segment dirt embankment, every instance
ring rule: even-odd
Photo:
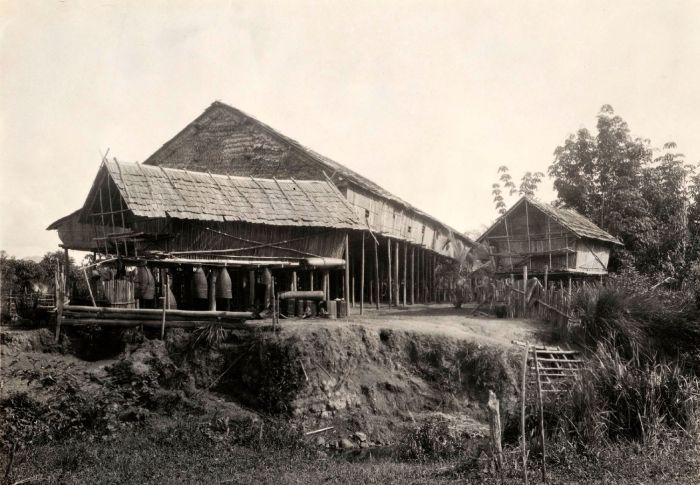
[[[516,391],[515,369],[519,363],[513,349],[499,345],[490,345],[444,335],[339,322],[332,325],[285,325],[278,334],[261,333],[234,336],[215,350],[200,347],[188,355],[182,342],[175,338],[169,340],[168,347],[176,363],[195,379],[197,387],[206,388],[250,408],[266,413],[281,413],[302,421],[308,430],[334,426],[336,436],[361,431],[379,443],[391,442],[405,428],[435,417],[450,419],[456,427],[479,434],[487,430],[482,406],[490,388],[502,397],[504,408],[512,407]]]
[[[2,333],[2,398],[19,393],[55,407],[56,413],[66,412],[77,399],[89,406],[108,432],[147,419],[162,419],[175,412],[210,416],[223,423],[273,414],[289,418],[307,431],[333,426],[332,430],[320,435],[329,446],[340,446],[343,439],[359,432],[364,439],[354,441],[357,446],[394,443],[405,429],[435,418],[448,420],[453,428],[478,435],[487,431],[483,406],[489,389],[495,390],[502,399],[504,411],[514,406],[517,393],[516,372],[518,361],[516,349],[484,339],[466,339],[447,334],[403,329],[398,325],[330,323],[285,325],[276,333],[261,329],[244,333],[169,330],[165,343],[133,332],[107,336],[99,332],[66,335],[59,346],[52,344],[51,335],[45,330]]]

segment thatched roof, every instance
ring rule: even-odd
[[[84,216],[88,213],[104,175],[108,175],[114,183],[127,207],[135,216],[153,218],[170,217],[174,218],[216,221],[238,221],[271,225],[324,227],[350,229],[361,228],[354,211],[333,184],[325,181],[259,179],[250,177],[237,177],[143,165],[138,163],[127,163],[114,161],[104,161],[82,211]]]
[[[555,207],[549,204],[543,202],[533,197],[523,196],[482,235],[479,239],[480,243],[488,233],[525,201],[545,214],[579,237],[602,241],[618,245],[622,245],[621,241],[599,227],[590,220],[573,209]]]
[[[281,163],[294,163],[298,166],[307,165],[302,171],[307,172],[309,166],[320,180],[325,178],[324,172],[336,185],[351,184],[393,203],[410,212],[453,234],[463,242],[473,244],[470,239],[458,231],[408,203],[367,178],[343,165],[317,153],[242,111],[219,101],[215,101],[198,117],[152,155],[144,161],[144,165],[174,164],[183,168],[194,164],[221,173],[248,173],[255,175],[258,171],[275,173]],[[280,142],[287,147],[290,153],[278,153],[278,159],[264,160],[256,160],[255,156],[260,146],[251,145],[241,134],[236,119],[255,126],[269,137]],[[231,165],[231,159],[237,159],[236,166]],[[255,143],[265,144],[263,139]],[[173,158],[184,157],[173,161]]]

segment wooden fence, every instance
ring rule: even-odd
[[[482,301],[487,302],[491,310],[502,316],[510,318],[534,318],[552,323],[558,328],[563,330],[579,324],[579,320],[572,313],[571,303],[573,294],[578,288],[574,289],[570,284],[567,288],[562,281],[556,282],[548,281],[547,288],[536,278],[527,279],[527,273],[524,271],[524,279],[516,280],[510,279],[496,280],[491,282],[489,291],[483,294]]]

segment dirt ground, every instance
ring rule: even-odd
[[[541,344],[552,339],[553,328],[545,323],[527,319],[501,319],[481,314],[474,315],[475,304],[466,305],[459,309],[449,304],[438,305],[416,305],[400,308],[389,308],[383,307],[379,310],[366,304],[362,316],[357,305],[351,309],[347,319],[334,320],[316,318],[280,320],[283,329],[296,329],[300,327],[321,327],[336,326],[341,324],[360,325],[370,328],[400,330],[473,341],[486,345],[513,346],[512,340]]]

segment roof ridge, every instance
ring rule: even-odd
[[[578,236],[587,238],[600,240],[622,245],[621,241],[618,238],[601,228],[586,216],[571,208],[558,208],[531,195],[526,194],[520,197],[505,213],[498,217],[490,227],[477,240],[481,240],[520,205],[524,202],[528,202],[540,210],[545,212],[557,222]],[[561,213],[565,211],[582,219],[577,223],[586,225],[590,227],[579,227],[566,218],[567,214]]]
[[[445,229],[454,233],[465,240],[474,243],[471,239],[460,231],[439,220],[392,193],[375,182],[345,165],[335,161],[317,152],[296,140],[284,134],[250,114],[235,107],[216,99],[204,112],[160,148],[165,147],[188,128],[196,123],[213,109],[220,108],[230,112],[238,116],[242,116],[257,124],[269,134],[287,143],[310,159],[325,167],[341,173],[344,178],[366,190],[414,212],[418,215]]]

